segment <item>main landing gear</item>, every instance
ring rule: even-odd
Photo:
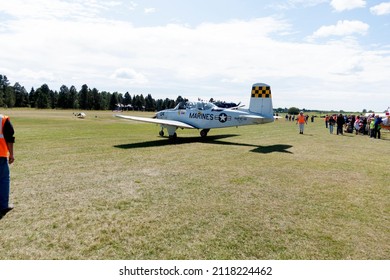
[[[203,138],[205,138],[210,130],[211,129],[204,129],[200,131],[200,136]]]
[[[172,135],[169,135],[169,139],[174,140],[177,138],[177,135],[175,131]],[[164,135],[164,131],[162,128],[159,132],[159,134],[162,138]]]
[[[200,136],[203,138],[207,137],[207,135],[210,130],[211,129],[204,129],[200,131]],[[175,131],[173,134],[169,134],[169,140],[170,139],[175,140],[177,137],[177,135]],[[162,128],[159,132],[159,134],[162,138],[164,135],[164,131]],[[169,131],[167,132],[169,133]]]
[[[176,140],[177,139],[177,135],[175,132],[173,135],[169,135],[169,139],[172,140]]]

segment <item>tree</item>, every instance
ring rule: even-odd
[[[145,108],[145,99],[142,93],[139,97],[139,99],[137,101],[138,108],[142,110],[142,112]]]
[[[142,94],[140,95],[136,95],[134,99],[133,97],[133,107],[137,110],[144,110],[145,108],[145,99]]]
[[[32,108],[36,108],[36,101],[37,95],[36,97],[36,92],[33,87],[32,87],[29,94],[29,99],[30,107]]]
[[[102,110],[108,110],[110,106],[110,102],[111,94],[109,92],[104,91],[100,93],[102,94],[101,95],[102,101],[101,99],[102,106]]]
[[[131,100],[132,102],[130,94],[127,92],[126,92],[124,96],[123,104],[126,105],[131,105]]]
[[[13,91],[13,87],[9,86],[7,87],[6,88],[4,94],[4,106],[8,108],[13,108],[15,104],[15,95]]]
[[[69,107],[69,101],[68,101],[70,97],[70,92],[68,87],[64,85],[62,85],[60,89],[59,95],[58,98],[57,107],[60,108],[66,109],[72,107]]]
[[[38,109],[44,109],[49,108],[50,90],[47,84],[43,84],[40,88],[37,89],[36,94],[36,105]]]
[[[174,108],[175,106],[175,101],[171,99],[166,98],[163,102],[163,106],[162,106],[163,108],[161,109],[167,109]]]
[[[54,91],[50,90],[49,93],[49,106],[51,109],[55,109],[57,107],[58,99],[58,95],[59,95],[57,91]]]
[[[101,96],[96,88],[93,88],[92,91],[93,105],[93,109],[96,110],[101,110],[103,107],[102,100]]]
[[[109,108],[111,110],[116,110],[118,106],[118,93],[116,92],[115,92],[111,95],[110,99]]]
[[[155,111],[156,107],[156,103],[155,101],[150,94],[148,94],[145,100],[145,110],[148,111]]]
[[[156,102],[156,110],[159,111],[163,110],[163,100],[162,99],[158,99]]]
[[[14,94],[15,98],[15,107],[28,107],[29,103],[29,97],[27,92],[24,87],[22,87],[19,83],[15,83],[13,87]]]
[[[67,108],[73,109],[77,109],[79,108],[78,95],[77,89],[73,86],[71,86],[69,90],[69,97],[67,101]]]
[[[81,89],[79,93],[79,103],[80,109],[86,110],[89,109],[89,103],[88,105],[89,99],[88,97],[89,93],[88,85],[84,84]]]
[[[290,107],[288,110],[288,114],[291,115],[298,115],[300,111],[300,109],[296,107]]]
[[[7,77],[2,75],[0,75],[0,106],[5,106],[5,97],[7,90],[9,86],[9,82]]]

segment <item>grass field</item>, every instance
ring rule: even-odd
[[[10,116],[16,131],[15,162],[11,168],[11,200],[16,208],[0,221],[0,259],[267,259],[390,259],[390,184],[389,159],[390,133],[383,132],[383,140],[373,140],[366,136],[346,135],[342,136],[330,135],[320,119],[308,124],[301,136],[295,123],[279,120],[272,124],[211,130],[207,140],[200,139],[198,130],[178,130],[179,140],[174,144],[158,136],[159,126],[116,119],[111,112],[87,112],[87,119],[75,119],[72,111],[50,110],[13,110],[1,112]]]

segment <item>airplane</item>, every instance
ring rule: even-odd
[[[202,138],[206,137],[210,129],[249,125],[270,123],[274,121],[272,102],[271,90],[270,86],[264,83],[256,83],[252,85],[250,104],[248,109],[236,107],[228,108],[221,108],[210,102],[199,101],[193,102],[192,101],[180,102],[174,109],[168,109],[157,112],[154,118],[150,118],[122,115],[115,115],[116,117],[131,120],[159,124],[161,127],[160,136],[164,136],[164,129],[167,130],[169,138],[173,140],[177,138],[176,130],[179,128],[186,129],[198,129]]]

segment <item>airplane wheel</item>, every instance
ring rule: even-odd
[[[162,129],[159,133],[159,134],[162,138],[164,135],[164,131]]]
[[[208,132],[209,132],[209,129],[204,129],[200,131],[200,135],[203,139],[204,138],[206,137]]]
[[[175,132],[173,135],[169,135],[169,139],[174,140],[178,139],[177,138],[177,134]]]

